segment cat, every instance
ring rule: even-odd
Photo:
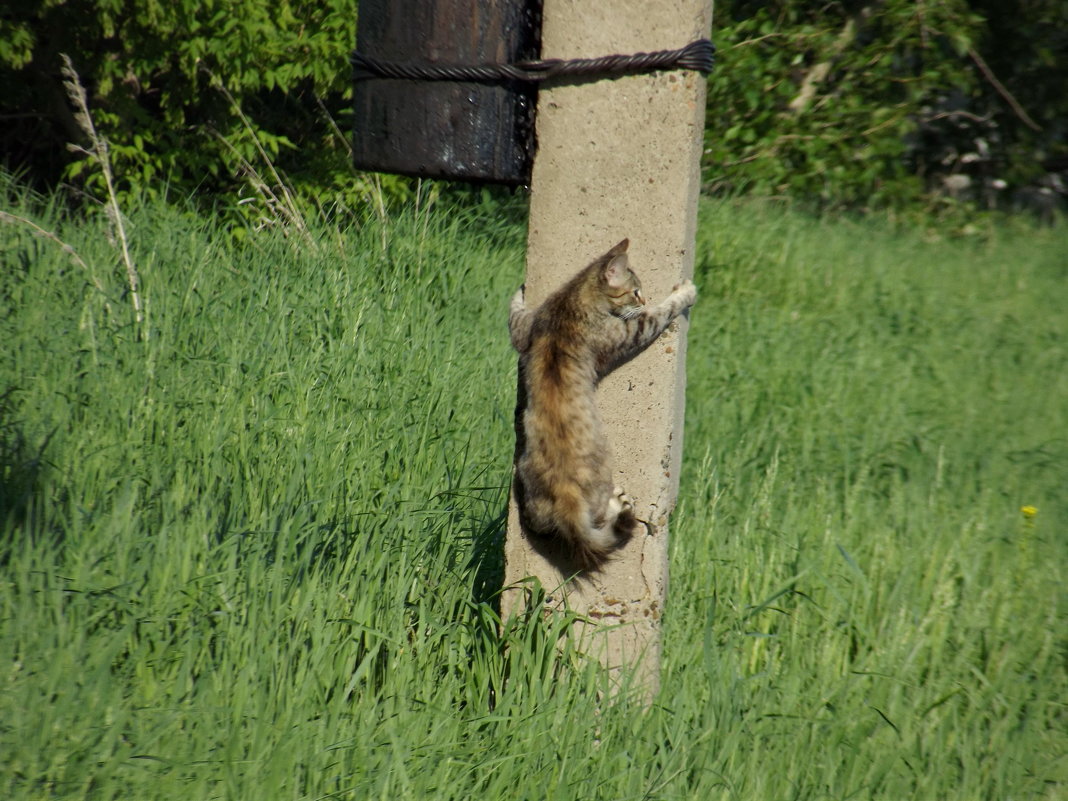
[[[695,303],[696,289],[691,281],[684,281],[659,305],[648,308],[638,276],[628,267],[628,239],[623,240],[590,264],[533,310],[525,308],[523,286],[512,297],[509,318],[510,341],[521,357],[516,429],[515,495],[524,528],[533,534],[562,539],[579,567],[595,571],[639,526],[631,499],[613,482],[609,450],[595,402],[595,390],[601,378],[651,345],[675,318]]]

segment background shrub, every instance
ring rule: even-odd
[[[716,3],[720,63],[709,84],[705,161],[706,189],[795,195],[824,207],[916,207],[937,198],[974,201],[986,206],[1004,205],[1026,187],[1047,191],[1051,205],[1066,191],[1060,172],[1068,166],[1065,138],[1068,98],[1060,89],[1068,80],[1068,6],[1055,0],[948,0],[919,4],[906,0],[812,4],[738,0]]]
[[[11,122],[0,141],[6,160],[47,183],[78,177],[86,163],[63,146],[85,140],[69,108],[60,79],[60,54],[67,53],[89,91],[94,123],[110,145],[111,159],[125,191],[153,195],[164,191],[248,194],[246,186],[277,183],[286,172],[295,175],[306,197],[327,203],[358,203],[373,186],[373,180],[355,174],[349,165],[347,138],[337,123],[350,100],[348,57],[355,40],[357,0],[297,1],[225,0],[162,2],[155,0],[15,0],[0,19],[0,110]]]
[[[819,4],[772,0],[719,0],[713,34],[721,53],[709,86],[704,174],[706,191],[790,195],[823,208],[923,209],[966,201],[988,207],[1038,204],[1047,215],[1064,200],[1068,152],[1068,6],[1059,0],[840,0]],[[60,53],[69,54],[89,91],[91,109],[125,190],[156,195],[165,190],[227,198],[253,221],[271,219],[268,207],[289,176],[307,202],[336,209],[354,209],[374,198],[407,196],[407,181],[357,174],[349,162],[350,51],[354,47],[358,0],[225,0],[162,2],[154,0],[8,0],[0,18],[0,160],[46,185],[79,177],[92,191],[94,177],[65,145],[82,141],[60,81]]]

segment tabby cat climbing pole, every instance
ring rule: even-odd
[[[651,304],[659,302],[692,273],[705,97],[705,77],[696,71],[676,70],[540,87],[536,117],[537,153],[533,164],[526,273],[526,303],[533,308],[579,270],[625,237],[630,239],[629,259]],[[668,583],[668,521],[676,500],[682,440],[687,320],[682,316],[651,347],[604,379],[598,391],[599,407],[612,451],[616,480],[633,499],[635,516],[647,523],[596,572],[586,572],[571,580],[570,566],[542,550],[523,532],[514,500],[510,509],[507,540],[504,611],[507,615],[529,601],[530,578],[535,577],[548,594],[547,605],[572,609],[590,620],[582,634],[587,649],[609,667],[635,666],[651,695],[658,686],[661,617]],[[544,0],[541,57],[567,59],[678,48],[709,34],[712,0],[600,0]]]

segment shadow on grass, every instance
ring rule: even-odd
[[[0,395],[0,523],[3,527],[3,540],[9,540],[14,537],[14,532],[23,526],[44,468],[44,454],[55,431],[49,432],[39,446],[31,446],[16,415],[15,395],[18,388],[10,387]]]

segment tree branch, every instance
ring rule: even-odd
[[[1005,86],[999,81],[985,61],[973,48],[968,48],[968,54],[976,64],[984,76],[1009,105],[1017,116],[1032,130],[1041,131],[1042,127],[1031,118]]]

